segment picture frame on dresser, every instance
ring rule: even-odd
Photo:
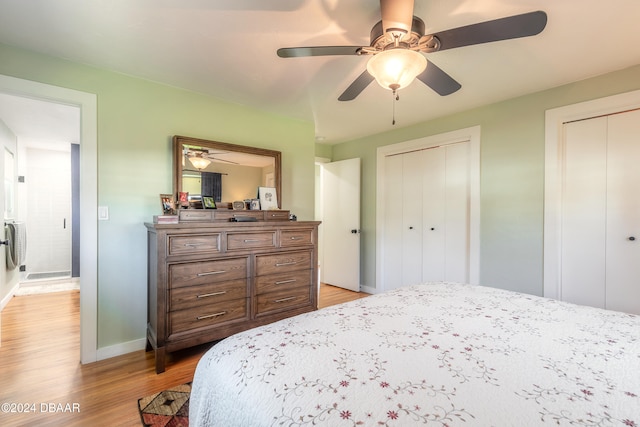
[[[276,188],[272,187],[258,187],[258,198],[260,202],[260,208],[263,210],[269,210],[278,209],[278,201]]]
[[[212,197],[207,196],[203,196],[202,199],[203,208],[206,209],[216,209],[216,203],[214,198]]]
[[[175,210],[173,198],[172,194],[160,194],[160,200],[162,208],[162,214],[166,215],[170,215],[175,213]]]

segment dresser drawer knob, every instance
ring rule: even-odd
[[[199,242],[191,243],[193,242],[189,242],[184,244],[185,247],[195,247],[200,246],[204,244],[203,242]]]
[[[212,293],[197,295],[197,299],[209,297],[222,295],[226,294],[226,291],[219,291],[221,292],[216,292]]]
[[[296,282],[296,279],[289,279],[291,280],[287,280],[279,281],[275,282],[276,285],[278,285],[290,283]]]
[[[293,261],[295,262],[280,263],[276,263],[275,266],[277,267],[293,265],[297,264],[299,262]]]
[[[256,239],[244,239],[243,242],[246,243],[250,243],[259,242],[262,240]]]
[[[293,236],[289,239],[292,240],[302,240],[303,238],[304,237],[297,236]]]
[[[226,272],[225,270],[220,270],[222,271],[214,271],[197,273],[198,278],[199,277],[211,275],[222,274]]]
[[[200,316],[197,317],[197,320],[204,320],[210,318],[221,316],[226,314],[227,312],[225,311],[221,311],[223,312],[220,312],[208,315]]]
[[[275,300],[274,302],[276,303],[280,303],[288,301],[294,300],[297,298],[295,297],[287,297],[289,298],[284,298]]]

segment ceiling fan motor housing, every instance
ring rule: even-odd
[[[377,51],[381,51],[394,46],[393,36],[389,36],[383,32],[383,22],[379,21],[372,29],[370,33],[370,46],[374,48]],[[412,49],[417,49],[419,42],[425,31],[425,23],[420,18],[413,16],[411,31],[411,34],[403,36],[400,42],[406,44],[407,48]],[[392,28],[389,32],[393,32]],[[404,32],[403,30],[397,30]]]

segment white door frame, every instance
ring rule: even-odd
[[[97,361],[97,200],[97,96],[93,94],[22,79],[0,75],[0,92],[57,103],[76,106],[80,108],[80,220],[80,290],[80,360],[83,364]]]
[[[469,173],[470,183],[470,221],[469,228],[470,232],[469,241],[469,279],[471,284],[479,284],[479,255],[480,233],[480,125],[394,144],[377,148],[376,219],[376,294],[385,290],[383,281],[384,273],[384,220],[385,216],[384,205],[385,191],[384,187],[385,177],[385,165],[384,160],[386,156],[444,145],[469,141],[470,145],[470,169]]]
[[[562,190],[562,179],[564,159],[562,153],[563,143],[564,123],[607,115],[628,110],[640,108],[640,90],[607,97],[547,110],[545,114],[545,176],[544,199],[544,227],[543,250],[544,254],[543,291],[543,296],[558,299],[560,295],[561,252]]]

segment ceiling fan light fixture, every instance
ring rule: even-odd
[[[189,157],[189,160],[193,165],[195,167],[199,170],[201,170],[207,167],[211,162],[210,160],[199,156],[191,156],[193,157]]]
[[[419,52],[405,48],[391,48],[376,54],[370,58],[367,64],[367,70],[383,88],[394,91],[406,87],[421,73],[426,69],[427,61],[425,57]]]

